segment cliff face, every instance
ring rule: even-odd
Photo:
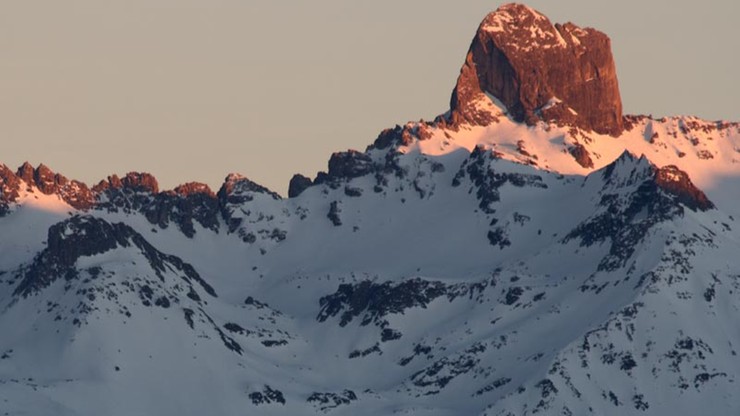
[[[533,124],[540,120],[572,125],[604,134],[619,135],[623,130],[622,107],[615,66],[608,36],[596,30],[581,28],[571,23],[553,25],[547,17],[524,5],[508,4],[489,14],[482,22],[473,40],[451,98],[451,115],[454,123],[465,122],[481,125],[489,124],[492,116],[478,108],[477,103],[486,94],[497,99],[506,106],[511,116],[517,121]]]

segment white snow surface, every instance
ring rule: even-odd
[[[163,228],[136,211],[76,210],[30,186],[0,225],[0,415],[362,415],[703,414],[737,414],[740,409],[736,386],[740,372],[738,317],[740,218],[740,129],[737,125],[683,117],[636,120],[633,127],[617,138],[549,124],[528,126],[511,121],[499,104],[483,97],[481,104],[499,119],[487,127],[461,126],[457,131],[431,126],[431,138],[366,152],[378,166],[393,158],[396,169],[312,186],[295,198],[280,200],[263,193],[247,192],[252,200],[226,208],[241,224],[231,231],[222,216],[216,231],[195,224],[195,236],[187,238],[174,222]],[[75,258],[71,273],[34,268],[48,249],[47,230],[55,223],[93,218],[130,227],[161,254],[155,254],[131,237],[100,253]],[[652,166],[677,165],[711,199],[717,209],[694,210],[660,193],[644,204],[645,184],[651,183]],[[50,283],[23,296],[15,289],[37,269]],[[568,151],[575,143],[585,147],[595,167],[583,168]],[[176,259],[190,266],[216,293],[213,297]],[[64,228],[63,238],[81,237],[77,227]],[[334,206],[339,225],[328,217]]]

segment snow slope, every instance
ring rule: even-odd
[[[644,139],[646,128],[661,134],[692,120],[702,126],[714,124],[683,118],[659,121],[640,118],[623,138],[601,137],[550,125],[528,127],[511,122],[499,109],[498,122],[486,128],[430,129],[431,137],[353,155],[367,171],[352,177],[334,176],[285,201],[238,179],[218,215],[218,227],[205,228],[196,221],[190,238],[176,222],[162,225],[145,217],[155,196],[136,194],[119,206],[145,198],[138,210],[107,205],[80,212],[31,185],[0,221],[2,300],[0,352],[0,403],[7,414],[51,415],[212,414],[555,414],[620,414],[641,411],[651,414],[693,414],[711,402],[718,414],[729,414],[740,408],[733,386],[739,370],[734,358],[740,334],[734,329],[740,268],[732,255],[739,249],[733,207],[720,197],[726,186],[707,193],[716,206],[697,206],[674,189],[658,184],[658,166],[675,164],[707,184],[734,173],[731,152],[738,138],[736,126],[700,135],[693,129],[659,146]],[[593,156],[594,168],[582,168],[566,149],[578,140]],[[715,162],[675,153],[696,147],[715,153]]]
[[[738,317],[740,281],[740,207],[740,124],[678,117],[657,120],[642,116],[624,117],[625,131],[616,138],[558,123],[517,124],[494,96],[482,95],[473,103],[486,126],[452,122],[449,113],[432,122],[413,122],[384,131],[366,150],[332,154],[328,171],[296,182],[295,197],[285,199],[239,175],[230,175],[217,193],[194,182],[163,193],[149,174],[114,175],[90,189],[43,168],[22,167],[16,174],[0,164],[0,415],[324,415],[624,415],[739,414],[736,381],[740,374]],[[564,104],[553,96],[540,112]],[[503,20],[484,30],[502,31]]]

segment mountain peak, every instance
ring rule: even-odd
[[[27,161],[18,168],[16,172],[16,176],[23,180],[28,184],[34,184],[34,174],[35,170],[33,166]]]
[[[237,173],[230,173],[227,176],[217,194],[220,198],[225,199],[235,198],[239,199],[239,196],[250,193],[261,193],[269,195],[274,199],[280,199],[280,196],[267,188],[260,185],[252,181],[246,177]],[[248,197],[244,200],[251,200],[251,197]]]
[[[178,195],[185,197],[187,197],[191,195],[202,194],[215,198],[215,194],[208,185],[203,183],[197,182],[189,182],[179,185],[174,188],[173,192]]]
[[[517,26],[523,23],[528,26],[533,22],[544,22],[549,23],[549,20],[539,12],[526,5],[517,3],[509,3],[501,6],[495,11],[490,13],[486,16],[480,29],[494,32],[507,30],[513,26]]]
[[[465,122],[478,125],[488,125],[494,118],[480,101],[494,98],[504,105],[514,120],[531,124],[541,121],[572,125],[604,134],[619,135],[623,130],[622,108],[615,67],[609,37],[595,29],[583,29],[571,23],[554,24],[541,13],[524,4],[505,4],[484,18],[471,44],[451,99],[451,115],[454,123]]]

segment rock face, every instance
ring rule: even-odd
[[[290,180],[288,194],[289,198],[293,198],[299,195],[306,189],[312,185],[312,180],[305,176],[299,174],[295,174]]]
[[[164,281],[164,273],[175,271],[185,283],[185,287],[198,283],[204,291],[214,297],[218,296],[212,287],[204,281],[191,265],[184,262],[178,257],[160,252],[140,234],[124,223],[111,223],[102,219],[86,215],[77,215],[48,228],[48,247],[37,254],[32,263],[20,274],[21,280],[13,294],[26,297],[48,286],[56,280],[63,278],[68,282],[80,278],[80,271],[77,267],[78,259],[108,252],[119,248],[134,247],[138,249],[160,281]],[[168,307],[170,301],[165,298],[156,300],[158,306]],[[192,294],[193,289],[189,288]]]
[[[575,144],[569,151],[574,158],[578,164],[585,168],[593,168],[594,166],[593,162],[586,148],[581,144]]]
[[[64,176],[54,172],[46,165],[42,164],[35,168],[27,162],[20,166],[14,176],[5,166],[4,172],[0,172],[0,176],[4,178],[5,182],[14,184],[16,193],[14,199],[18,196],[17,192],[19,188],[19,180],[24,181],[27,186],[36,186],[41,193],[48,195],[56,194],[74,208],[83,210],[91,208],[94,204],[94,196],[90,189],[84,183],[74,180],[69,180]]]
[[[674,165],[669,165],[656,170],[655,179],[656,184],[666,192],[676,197],[677,201],[685,205],[690,209],[704,211],[714,208],[714,204],[710,201],[704,193],[694,185],[687,174]]]
[[[623,130],[622,107],[615,66],[611,51],[610,40],[605,34],[590,28],[583,29],[571,23],[553,25],[545,16],[527,6],[516,4],[508,4],[502,6],[483,20],[473,40],[451,98],[451,117],[454,124],[465,122],[480,125],[490,124],[493,116],[478,105],[485,93],[494,97],[506,106],[511,116],[517,121],[533,124],[540,120],[572,125],[604,134],[619,135]]]
[[[167,227],[170,222],[174,222],[187,237],[192,238],[196,233],[194,223],[198,223],[203,227],[217,232],[219,223],[218,217],[219,209],[218,200],[208,185],[196,182],[191,182],[177,186],[173,191],[161,192],[155,195],[153,201],[145,208],[145,215],[150,223],[159,225],[163,229]]]
[[[282,199],[279,195],[239,174],[232,173],[228,175],[218,192],[217,197],[221,200],[223,205],[230,203],[235,204],[240,204],[252,200],[255,193],[266,194],[276,200]]]
[[[129,172],[125,176],[111,175],[91,188],[81,182],[68,179],[42,164],[35,168],[27,161],[14,172],[5,165],[0,164],[0,217],[4,217],[13,211],[13,207],[21,203],[22,192],[40,193],[46,195],[55,195],[75,209],[83,211],[106,211],[110,213],[122,212],[129,214],[136,212],[143,214],[150,224],[166,229],[172,222],[189,239],[196,234],[196,224],[217,233],[222,220],[228,225],[229,232],[234,232],[243,219],[233,217],[234,212],[241,212],[240,206],[261,194],[272,200],[281,200],[280,195],[238,174],[229,174],[216,194],[205,183],[191,182],[179,185],[172,190],[160,191],[157,180],[153,175],[143,172]],[[270,238],[285,238],[276,228]],[[312,186],[308,178],[305,187]],[[252,241],[251,237],[244,241]]]
[[[6,166],[4,164],[0,164],[0,217],[2,217],[9,212],[9,204],[17,200],[19,193],[21,180]]]
[[[281,199],[279,195],[239,174],[232,173],[227,176],[223,184],[217,194],[218,205],[222,216],[230,232],[236,231],[245,219],[239,216],[241,205],[252,201],[259,195],[263,195],[270,199],[277,201]],[[244,241],[254,241],[254,235],[244,236]]]

